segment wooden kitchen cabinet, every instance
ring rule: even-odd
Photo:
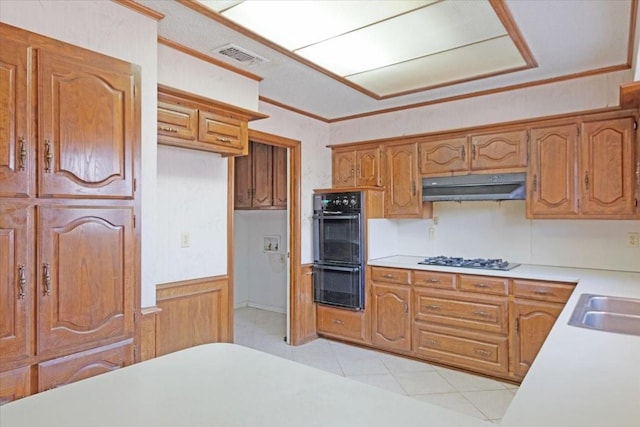
[[[226,156],[242,156],[248,153],[248,121],[267,117],[266,115],[165,86],[158,84],[158,144],[161,144],[217,153]]]
[[[387,146],[385,152],[385,184],[386,188],[385,195],[385,216],[391,218],[418,218],[423,216],[422,203],[422,186],[421,177],[418,171],[418,147],[416,142],[399,144]]]
[[[380,161],[380,149],[378,145],[372,146],[363,146],[355,149],[348,147],[337,147],[332,149],[332,186],[335,188],[346,187],[369,186],[381,186]]]
[[[2,111],[2,139],[0,151],[0,296],[4,308],[0,312],[0,375],[4,378],[27,375],[29,384],[39,382],[37,367],[54,359],[73,358],[79,352],[126,340],[133,346],[139,252],[134,218],[139,207],[136,190],[140,141],[140,70],[137,66],[0,23],[1,58],[0,71],[0,104],[11,107]],[[26,75],[24,65],[30,61],[32,73]]]
[[[411,290],[410,286],[374,281],[371,282],[372,331],[372,344],[381,348],[402,351],[411,351]]]
[[[527,167],[528,143],[527,130],[518,130],[486,134],[466,135],[447,138],[437,138],[424,141],[419,143],[420,155],[420,170],[423,176],[441,176],[453,174],[484,173],[497,171],[504,172],[523,172]]]
[[[269,145],[251,141],[248,155],[235,157],[235,179],[234,184],[235,188],[234,209],[287,209],[287,148]]]
[[[527,181],[528,192],[527,205],[527,218],[593,218],[630,219],[637,218],[636,184],[634,175],[636,168],[634,117],[618,117],[606,119],[586,119],[579,124],[575,123],[547,128],[535,128],[531,130],[532,148],[532,156]]]
[[[0,405],[31,395],[31,371],[29,366],[2,372],[0,372]]]
[[[341,308],[336,308],[320,304],[317,304],[316,308],[317,328],[317,332],[322,335],[339,339],[364,344],[371,344],[371,332],[368,311],[354,311]]]

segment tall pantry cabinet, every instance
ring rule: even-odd
[[[138,208],[136,182],[139,166],[140,103],[139,99],[140,71],[137,66],[0,23],[0,201],[0,381],[0,403],[102,373],[132,363],[134,359],[134,314],[138,300],[139,248],[135,217]]]

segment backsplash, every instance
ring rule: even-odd
[[[526,206],[525,201],[506,201],[502,202],[439,202],[434,204],[434,220],[400,220],[378,219],[369,221],[369,259],[393,255],[434,256],[438,255],[457,256],[468,258],[501,258],[517,263],[631,271],[640,271],[640,249],[626,247],[626,232],[640,232],[640,221],[628,220],[530,220],[525,218]]]

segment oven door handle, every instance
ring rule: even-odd
[[[325,213],[315,214],[313,215],[313,219],[317,219],[321,220],[328,219],[349,220],[358,219],[360,215],[356,213],[354,214],[331,213],[329,213],[323,212]]]
[[[338,271],[351,272],[356,272],[360,271],[360,267],[359,266],[349,267],[344,267],[329,265],[324,265],[314,264],[313,268],[321,269]]]

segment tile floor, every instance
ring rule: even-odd
[[[517,390],[517,386],[425,363],[338,342],[322,339],[300,346],[290,346],[284,342],[286,320],[284,314],[246,307],[235,310],[235,343],[250,347],[359,381],[441,406],[482,419],[499,423]]]

